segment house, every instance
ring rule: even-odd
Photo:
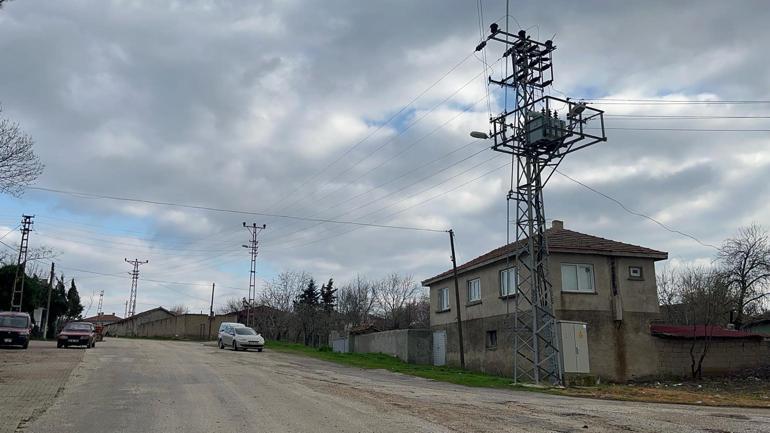
[[[91,323],[96,326],[105,326],[112,323],[122,320],[121,318],[115,315],[115,313],[109,314],[100,313],[98,315],[82,319],[82,321]]]
[[[548,274],[552,287],[552,304],[556,320],[586,322],[590,370],[591,374],[609,380],[620,381],[656,375],[658,361],[656,343],[650,333],[649,324],[660,317],[655,276],[655,262],[666,259],[668,253],[565,229],[563,222],[556,220],[545,233],[549,250]],[[513,375],[513,346],[512,317],[515,307],[515,290],[506,291],[506,281],[516,281],[512,255],[519,245],[512,243],[496,249],[458,266],[458,272],[466,367],[474,370],[508,376]],[[446,332],[445,359],[448,364],[459,364],[459,349],[457,333],[453,272],[449,270],[424,281],[422,285],[430,287],[431,308],[430,323],[432,331]]]
[[[125,336],[136,336],[138,327],[142,324],[175,316],[175,314],[168,310],[162,307],[156,307],[156,308],[145,311],[112,323],[105,327],[105,331],[106,335],[122,337]]]

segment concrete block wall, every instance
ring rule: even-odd
[[[703,375],[720,375],[734,373],[749,369],[770,367],[770,341],[758,339],[715,339],[711,341],[703,365]],[[691,360],[690,351],[693,344],[693,340],[655,337],[658,354],[658,360],[657,369],[660,376],[690,377],[691,373]],[[696,354],[701,353],[704,344],[703,340],[697,340],[694,349]]]
[[[137,326],[136,335],[142,337],[159,337],[174,338],[197,339],[207,339],[209,334],[208,331],[209,316],[204,314],[183,314],[143,323]],[[212,322],[211,339],[216,339],[219,327],[222,322],[233,322],[237,321],[236,313],[226,315],[216,315]]]
[[[396,330],[351,336],[350,340],[350,351],[357,353],[382,353],[395,356],[405,362],[419,364],[432,364],[432,334],[430,330],[418,329],[407,329],[405,330]]]

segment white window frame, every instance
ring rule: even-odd
[[[506,269],[502,269],[499,273],[499,289],[500,297],[506,297],[515,295],[517,293],[518,289],[519,280],[518,275],[518,269],[515,267],[511,267]],[[512,271],[514,273],[513,277],[514,283],[513,291],[510,287],[506,287],[510,284],[505,283],[506,279],[505,280],[504,276]],[[510,277],[508,277],[506,281],[510,282]]]
[[[438,291],[438,311],[448,311],[450,307],[449,306],[449,293],[448,288],[440,288]]]
[[[582,263],[562,263],[561,268],[562,286],[561,288],[562,292],[571,293],[586,293],[591,294],[596,293],[596,288],[594,267],[592,264]],[[565,268],[573,269],[575,273],[575,281],[578,286],[574,289],[566,287],[565,280]],[[590,269],[590,280],[591,286],[590,288],[580,288],[580,278],[578,278],[580,270],[584,270],[586,269]]]
[[[481,289],[480,278],[476,278],[467,281],[467,297],[469,303],[481,301]],[[476,294],[475,298],[473,295]]]

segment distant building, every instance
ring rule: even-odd
[[[116,336],[120,337],[125,336],[136,336],[137,329],[141,324],[175,316],[175,314],[168,310],[162,307],[158,307],[153,309],[138,313],[134,315],[109,324],[105,328],[105,333],[110,336]]]
[[[97,326],[105,326],[123,319],[115,315],[115,313],[109,314],[105,314],[103,313],[98,315],[82,319],[82,321],[91,323]]]

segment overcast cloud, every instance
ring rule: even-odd
[[[291,1],[56,1],[14,0],[0,9],[0,99],[5,115],[19,121],[37,141],[36,149],[47,168],[37,185],[51,188],[243,210],[439,229],[456,230],[460,260],[470,259],[505,242],[505,196],[509,181],[504,168],[472,181],[506,162],[482,141],[471,142],[468,131],[487,129],[488,116],[481,62],[472,56],[387,124],[387,120],[473,51],[480,38],[476,1],[307,2]],[[321,280],[401,272],[423,280],[450,266],[447,234],[326,224],[91,199],[29,191],[22,198],[0,197],[0,235],[15,227],[22,212],[37,214],[31,246],[44,244],[60,252],[57,263],[67,277],[76,277],[86,298],[105,289],[105,311],[122,313],[129,288],[124,257],[150,260],[142,269],[137,309],[180,304],[206,311],[211,282],[217,282],[220,304],[229,296],[245,296],[248,283],[247,233],[241,221],[265,223],[258,266],[260,278],[267,279],[284,269],[304,269]],[[512,2],[512,28],[524,27],[543,40],[555,36],[555,89],[576,98],[767,100],[770,78],[764,41],[770,40],[767,3],[691,2],[552,2]],[[560,170],[675,228],[715,245],[745,223],[768,223],[769,132],[609,131],[609,141],[585,150],[566,160]],[[547,217],[564,220],[567,228],[670,252],[671,261],[709,261],[713,250],[624,211],[615,204],[557,175],[546,188]],[[606,105],[607,114],[770,115],[768,105]],[[770,120],[631,119],[607,116],[608,127],[659,128],[767,129]],[[485,25],[505,16],[503,1],[483,1]],[[493,95],[489,105],[498,112],[501,101]],[[3,240],[11,245],[19,239],[14,232]]]

